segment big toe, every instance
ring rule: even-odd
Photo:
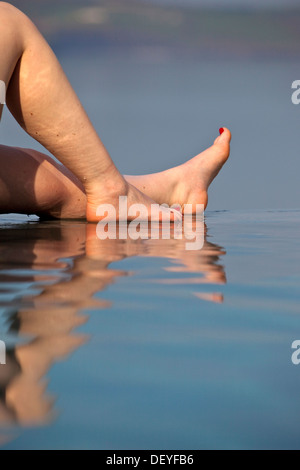
[[[217,137],[214,143],[210,150],[210,163],[217,166],[223,166],[228,159],[230,155],[230,151],[231,133],[227,128],[220,128],[220,136]]]
[[[232,138],[230,130],[226,128],[220,128],[219,133],[220,131],[220,134],[216,139],[214,143],[214,145],[216,145],[220,146],[223,150],[229,154],[230,150],[230,148],[231,138]]]

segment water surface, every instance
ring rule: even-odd
[[[291,343],[300,337],[299,308],[300,302],[299,247],[300,211],[231,212],[207,212],[205,246],[200,252],[187,252],[183,241],[98,241],[95,226],[76,222],[55,222],[41,223],[1,217],[0,314],[1,337],[9,346],[6,366],[0,366],[0,432],[3,449],[122,449],[299,448],[298,432],[300,369],[291,363]]]

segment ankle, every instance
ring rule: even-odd
[[[128,191],[128,184],[123,177],[114,166],[93,180],[85,184],[85,190],[88,198],[101,198],[105,195],[127,195]]]

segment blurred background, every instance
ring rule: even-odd
[[[32,18],[52,46],[102,139],[120,170],[127,174],[139,174],[153,172],[177,165],[208,147],[218,134],[219,126],[229,127],[233,133],[232,158],[210,191],[209,210],[240,209],[286,209],[299,207],[299,179],[300,167],[299,134],[300,106],[292,105],[292,82],[300,79],[300,0],[56,0],[21,0],[8,2],[20,8]],[[41,148],[20,129],[6,110],[0,128],[1,144]]]

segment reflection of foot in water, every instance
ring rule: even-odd
[[[97,238],[95,225],[82,223],[48,223],[28,226],[24,229],[0,230],[0,250],[3,255],[0,265],[0,282],[13,285],[16,292],[19,283],[24,281],[24,268],[26,271],[25,280],[43,292],[13,299],[8,302],[0,298],[0,306],[8,309],[7,319],[11,333],[22,337],[29,336],[33,339],[11,350],[7,358],[7,366],[0,368],[0,426],[17,425],[25,426],[46,424],[54,417],[54,400],[47,394],[45,377],[53,365],[58,361],[64,360],[88,339],[83,335],[74,334],[74,330],[89,319],[81,310],[94,308],[98,309],[109,308],[110,304],[98,298],[93,298],[95,293],[103,291],[119,277],[129,273],[109,268],[111,263],[135,256],[167,258],[174,266],[164,268],[167,273],[188,273],[201,275],[187,281],[199,286],[204,283],[218,285],[226,282],[224,268],[218,264],[219,260],[225,253],[220,247],[205,240],[204,249],[198,252],[186,252],[185,247],[186,240],[151,240],[143,241],[121,240],[109,240],[101,241]],[[195,295],[204,300],[221,302],[221,294],[200,292]],[[172,279],[159,281],[172,283]],[[13,307],[16,313],[9,313]],[[31,277],[27,272],[34,271]],[[8,272],[13,268],[12,275]]]
[[[138,256],[154,258],[157,257],[168,259],[174,266],[169,266],[163,269],[169,273],[200,274],[201,277],[182,278],[170,279],[161,279],[155,282],[172,285],[180,284],[199,285],[205,284],[218,285],[226,284],[226,275],[223,266],[218,264],[220,257],[226,255],[226,251],[217,245],[212,243],[207,240],[207,228],[205,225],[205,239],[203,248],[198,251],[186,251],[186,239],[178,240],[172,239],[172,232],[171,235],[171,240],[147,240],[134,242],[130,240],[107,240],[103,243],[99,241],[96,235],[96,228],[92,225],[87,225],[87,239],[86,248],[89,259],[100,260],[106,257],[112,262],[121,260],[126,257]],[[199,299],[219,303],[223,303],[223,296],[218,293],[208,293],[203,292],[195,294]]]

